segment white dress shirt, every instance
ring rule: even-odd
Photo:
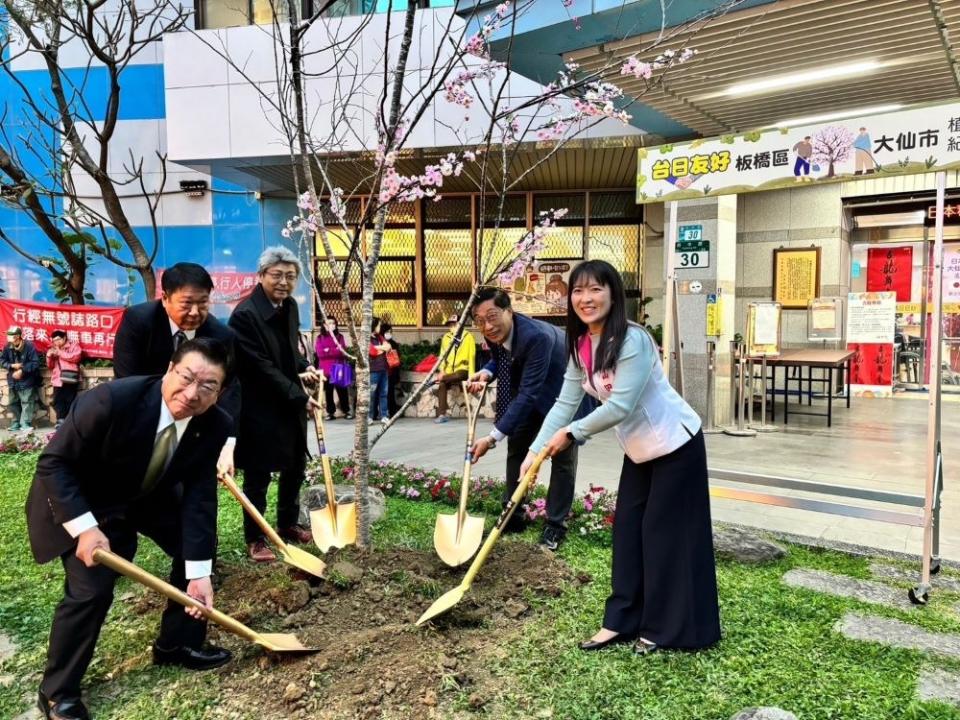
[[[165,401],[161,401],[159,420],[155,437],[155,444],[161,433],[170,425],[175,424],[177,445],[182,438],[191,419],[187,418],[175,420]],[[86,513],[63,524],[64,529],[74,538],[78,537],[81,533],[99,525],[91,512]],[[209,576],[212,572],[212,559],[210,560],[197,561],[185,560],[186,579],[191,580]]]

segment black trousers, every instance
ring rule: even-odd
[[[560,528],[566,528],[566,519],[570,512],[574,496],[578,454],[578,446],[572,443],[571,446],[551,459],[551,468],[546,507],[547,524]],[[507,450],[506,485],[503,502],[508,502],[519,483],[520,468],[528,453],[530,446],[538,433],[545,417],[535,413],[531,418],[508,437]]]
[[[88,569],[75,555],[73,548],[61,557],[65,572],[64,597],[55,610],[49,641],[47,661],[40,687],[47,698],[54,701],[69,698],[79,698],[81,681],[91,661],[100,631],[113,600],[113,590],[118,574],[101,564]],[[150,512],[144,511],[139,518],[118,518],[101,522],[100,529],[108,538],[112,551],[131,561],[135,556],[139,532],[154,540],[173,559],[169,583],[182,590],[186,590],[185,567],[181,549],[181,532],[178,508],[154,508]],[[168,650],[182,646],[198,648],[203,644],[206,634],[206,622],[195,620],[185,613],[184,607],[170,600],[162,614],[157,645]]]
[[[77,396],[78,392],[78,384],[73,383],[69,384],[65,384],[61,387],[55,387],[53,391],[53,398],[52,402],[58,421],[64,420]]]
[[[628,635],[639,635],[664,647],[694,649],[710,646],[721,638],[713,547],[705,445],[701,431],[684,445],[668,455],[638,464],[625,457],[620,478],[613,531],[612,593],[606,603],[603,627]]]
[[[336,393],[339,410],[345,415],[350,412],[350,406],[347,387],[335,386],[328,382],[324,384],[326,412],[330,415],[334,414],[337,408],[334,403],[334,390]]]
[[[279,472],[277,507],[277,527],[282,529],[298,524],[300,511],[299,496],[305,477],[306,455],[300,458],[295,466],[283,470]],[[272,475],[270,471],[254,469],[244,469],[243,491],[261,514],[265,515],[267,492]],[[263,532],[247,513],[243,513],[244,535],[247,544],[264,539]]]

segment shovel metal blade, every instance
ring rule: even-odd
[[[449,591],[436,600],[421,617],[417,620],[416,625],[419,626],[428,621],[446,612],[460,602],[464,595],[467,589],[461,585]]]
[[[437,516],[434,537],[434,546],[439,557],[449,566],[456,567],[470,560],[478,550],[483,540],[484,526],[484,518],[465,515],[458,534],[458,513],[452,514],[441,514]]]
[[[321,578],[325,578],[326,563],[319,558],[300,548],[285,544],[281,551],[281,555],[286,563],[315,576]]]
[[[330,506],[310,511],[312,533],[316,544],[323,552],[328,552],[331,547],[341,548],[356,542],[356,503],[346,503],[336,505],[336,518],[333,517],[333,508]]]
[[[276,652],[318,652],[319,648],[308,647],[303,645],[296,636],[292,634],[276,633],[257,633],[255,639],[256,642],[268,650]]]

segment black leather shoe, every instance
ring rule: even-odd
[[[566,537],[566,528],[558,527],[551,525],[547,525],[543,531],[540,539],[539,544],[549,550],[555,552]]]
[[[655,643],[639,637],[633,645],[633,652],[638,655],[648,655],[656,652],[660,647]]]
[[[579,645],[580,649],[584,651],[596,651],[612,645],[630,642],[633,638],[631,636],[620,633],[605,641],[601,641],[587,640]]]
[[[69,698],[54,702],[49,701],[41,690],[38,694],[38,707],[46,720],[90,720],[91,717],[83,703],[79,698]]]
[[[183,647],[168,650],[161,648],[155,644],[153,648],[153,662],[157,665],[178,665],[191,670],[206,670],[215,668],[223,665],[230,661],[232,655],[228,650],[213,645],[207,644],[198,649]]]

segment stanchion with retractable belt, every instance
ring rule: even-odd
[[[744,403],[746,396],[745,378],[746,374],[746,356],[744,343],[736,343],[736,363],[737,377],[735,399],[735,415],[730,418],[736,422],[736,426],[724,428],[724,433],[732,436],[743,437],[752,437],[756,435],[756,431],[746,426],[744,414]],[[750,393],[750,402],[752,405],[752,393]]]
[[[761,356],[761,379],[762,385],[761,420],[759,425],[754,425],[751,418],[750,427],[760,433],[779,432],[779,427],[767,424],[766,420],[767,416],[767,360],[767,354]]]
[[[706,411],[706,418],[702,430],[706,434],[715,434],[722,433],[724,429],[717,426],[715,420],[715,402],[714,398],[716,373],[716,342],[708,340],[706,344],[707,350],[707,360],[708,366],[707,370]]]

